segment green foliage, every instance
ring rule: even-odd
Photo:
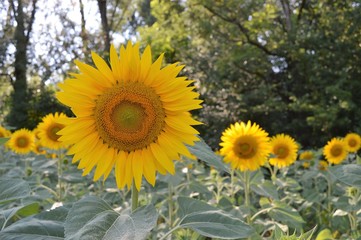
[[[203,109],[196,113],[205,124],[199,128],[204,139],[214,148],[218,148],[218,140],[223,130],[232,122],[252,120],[258,123],[271,134],[284,132],[296,137],[303,146],[323,146],[331,136],[343,136],[349,131],[359,131],[361,122],[360,99],[356,97],[361,89],[360,81],[356,81],[361,73],[359,68],[355,67],[361,64],[358,56],[361,55],[359,44],[361,33],[358,27],[361,23],[359,3],[332,1],[306,1],[301,2],[277,1],[244,1],[234,0],[230,1],[216,0],[161,1],[155,0],[151,2],[151,13],[157,20],[151,25],[138,28],[142,42],[151,43],[156,55],[165,50],[168,62],[180,61],[186,64],[185,74],[199,81],[197,85],[204,101]]]

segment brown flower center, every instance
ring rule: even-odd
[[[139,82],[129,82],[116,86],[107,90],[98,98],[94,114],[98,132],[103,141],[112,147],[124,151],[131,151],[144,148],[156,140],[162,131],[165,124],[165,113],[160,98],[153,89]]]

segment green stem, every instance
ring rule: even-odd
[[[170,229],[173,225],[173,210],[174,212],[173,207],[173,188],[172,183],[169,182],[168,185],[168,205],[169,223]]]
[[[62,200],[62,180],[61,182],[62,176],[62,157],[61,150],[59,150],[58,155],[58,164],[57,166],[58,170],[57,168],[58,180],[58,201],[61,202]]]
[[[167,237],[169,235],[176,230],[180,229],[179,228],[179,226],[177,226],[175,227],[166,233],[165,235],[158,239],[161,240],[165,240]]]
[[[250,209],[250,184],[249,182],[250,178],[249,171],[244,171],[244,187],[245,201],[245,205],[247,209]],[[249,213],[247,216],[247,223],[250,224],[251,222],[251,218]]]
[[[234,170],[232,167],[231,174],[231,187],[230,185],[231,190],[230,188],[231,194],[231,198],[232,202],[235,202],[234,195],[235,194],[234,191]]]
[[[132,207],[132,212],[134,212],[138,207],[138,197],[139,193],[135,185],[135,183],[133,180],[131,195],[132,200],[132,204],[131,209]]]
[[[329,216],[328,217],[329,221],[328,219],[328,225],[330,229],[331,227],[331,220],[330,220],[332,217],[332,208],[331,203],[332,187],[331,180],[329,176],[329,173],[327,173],[327,177],[326,178],[328,187],[327,190],[327,211]]]

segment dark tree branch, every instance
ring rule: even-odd
[[[299,13],[297,17],[297,18],[298,23],[301,19],[302,14],[304,7],[305,9],[306,4],[306,0],[302,0],[301,7],[300,5]]]
[[[268,55],[277,55],[255,40],[251,38],[249,34],[249,30],[243,26],[240,22],[237,21],[237,19],[232,19],[224,16],[220,14],[208,6],[204,5],[203,5],[207,10],[216,16],[220,18],[224,21],[236,25],[246,38],[248,43],[258,48]]]
[[[13,0],[9,0],[9,4],[10,4],[13,11],[14,17],[17,22],[18,20],[17,12],[15,6],[15,5]]]
[[[26,41],[28,44],[30,36],[32,30],[33,24],[35,19],[36,7],[37,0],[33,0],[32,3],[32,10],[30,19],[28,25],[26,35]]]
[[[103,29],[103,33],[105,44],[105,51],[109,51],[110,47],[110,30],[108,22],[107,13],[107,4],[106,0],[97,0],[100,14],[101,18],[102,27]]]

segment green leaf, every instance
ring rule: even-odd
[[[144,239],[157,223],[158,214],[153,206],[149,205],[138,209],[133,213],[129,214],[120,214],[112,209],[104,200],[93,196],[90,196],[82,199],[74,204],[69,213],[65,223],[65,235],[68,240],[74,239],[79,240],[84,239],[111,240],[115,239],[119,240],[124,239]]]
[[[0,145],[4,145],[10,138],[0,138]]]
[[[223,162],[220,156],[216,155],[209,146],[205,143],[203,139],[200,139],[202,140],[196,142],[193,146],[187,146],[190,152],[196,156],[199,159],[214,167],[220,171],[222,171],[230,173],[229,167],[224,163]]]
[[[0,232],[0,239],[3,240],[57,240],[64,239],[64,221],[68,212],[68,208],[60,207],[50,211],[46,211],[36,215],[29,217],[24,218],[18,221],[6,228]]]
[[[302,224],[305,223],[305,222],[301,216],[296,210],[289,206],[285,203],[279,201],[275,201],[271,203],[271,208],[269,212],[270,217],[277,221],[281,222],[288,225],[289,226],[298,229],[302,229]]]
[[[276,186],[270,181],[269,180],[265,180],[262,184],[251,184],[251,189],[259,195],[269,197],[276,200],[279,200],[279,198]]]
[[[19,206],[4,210],[5,211],[0,212],[1,220],[3,219],[4,220],[0,222],[0,226],[4,228],[7,223],[13,216],[18,215],[22,217],[30,216],[39,212],[39,203],[30,203],[30,204],[23,206]]]
[[[361,165],[355,164],[349,164],[345,165],[341,165],[335,166],[329,168],[329,173],[334,177],[340,181],[348,185],[356,187],[361,188]]]
[[[323,230],[319,232],[316,238],[316,240],[330,240],[334,239],[330,230],[328,229],[323,229]]]
[[[0,203],[2,203],[8,201],[20,199],[29,196],[31,191],[28,183],[25,181],[21,179],[2,179],[4,180],[0,180]]]
[[[189,228],[197,232],[202,235],[207,237],[218,238],[230,239],[245,238],[250,237],[254,233],[254,229],[239,219],[215,207],[211,206],[206,203],[199,200],[194,199],[185,197],[179,197],[178,199],[179,207],[178,214],[181,219],[178,225],[181,228]]]

